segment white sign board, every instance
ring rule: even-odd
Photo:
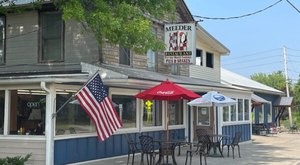
[[[165,42],[166,48],[164,54],[164,64],[195,64],[195,57],[196,49],[195,45],[196,39],[196,32],[195,23],[190,23],[186,24],[175,24],[165,25]]]

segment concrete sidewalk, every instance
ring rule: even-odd
[[[241,144],[241,158],[238,158],[237,147],[235,150],[235,159],[232,158],[232,154],[230,149],[230,157],[227,157],[227,146],[224,150],[224,158],[219,158],[207,157],[207,164],[210,165],[300,165],[300,134],[292,134],[282,133],[277,135],[271,136],[253,136],[252,141],[253,142]],[[109,159],[85,163],[87,165],[127,165],[127,156],[123,156],[125,157],[111,158]],[[176,160],[178,165],[184,165],[186,152],[187,147],[183,147],[181,156],[176,156]],[[199,154],[193,157],[192,165],[199,165]],[[135,159],[135,165],[140,165],[140,154]],[[171,162],[172,158],[169,158],[169,162]]]

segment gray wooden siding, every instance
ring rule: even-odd
[[[38,14],[35,10],[30,12],[25,12],[18,14],[8,14],[6,20],[7,18],[6,31],[6,65],[17,65],[24,64],[29,65],[38,64],[39,44],[39,35]],[[64,63],[70,63],[91,62],[95,62],[99,61],[99,48],[96,40],[91,33],[87,32],[82,26],[82,24],[74,21],[66,21],[65,24],[65,33],[64,40],[65,46],[64,51]]]
[[[0,139],[0,157],[3,158],[9,156],[7,157],[21,156],[25,156],[25,155],[30,153],[32,154],[27,163],[29,165],[43,165],[45,164],[45,160],[46,148],[45,150],[46,145],[44,140],[34,140],[14,139],[10,139],[12,140],[4,139]]]
[[[78,63],[82,61],[83,62],[94,62],[99,61],[99,50],[97,42],[93,35],[83,28],[82,24],[75,21],[67,21],[65,24],[65,63]]]
[[[37,55],[38,49],[38,14],[35,12],[25,12],[27,13],[15,14],[8,14],[6,20],[7,18],[6,27],[6,35],[7,33],[6,40],[6,64],[9,65],[28,64],[32,64],[37,63],[38,59],[38,53]]]

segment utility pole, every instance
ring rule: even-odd
[[[288,74],[287,67],[286,52],[286,48],[284,45],[283,50],[284,66],[285,73],[286,87],[286,93],[287,97],[290,97],[289,93],[289,89]],[[291,107],[288,107],[289,119],[290,127],[292,127],[292,118]]]

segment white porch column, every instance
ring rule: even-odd
[[[10,125],[10,107],[11,103],[10,105],[11,97],[11,91],[9,90],[5,90],[5,96],[4,111],[4,125],[3,130],[4,130],[3,134],[5,135],[9,135]]]
[[[54,86],[51,84],[46,87],[44,83],[44,87],[41,82],[41,87],[47,92],[46,99],[46,122],[45,127],[46,145],[46,165],[53,165],[54,163],[54,128],[55,130],[54,123],[55,119],[52,119],[52,114],[54,113],[56,105],[55,104],[56,95]]]

